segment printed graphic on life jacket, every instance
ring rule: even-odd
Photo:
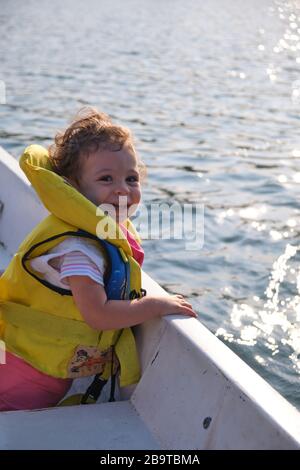
[[[118,360],[115,354],[112,354],[113,350],[112,347],[102,351],[94,347],[90,347],[79,345],[75,350],[74,354],[71,360],[68,365],[68,378],[76,378],[94,375],[98,374],[103,372],[106,364],[111,363],[113,357],[113,373],[115,373],[118,367]]]

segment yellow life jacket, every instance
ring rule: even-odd
[[[120,366],[120,386],[126,386],[137,382],[140,377],[139,362],[134,337],[130,327],[122,330],[97,331],[88,326],[74,302],[72,295],[64,295],[49,286],[40,273],[33,270],[30,265],[30,260],[45,253],[69,236],[77,236],[78,230],[87,232],[87,235],[105,239],[118,248],[123,260],[127,263],[130,269],[130,289],[141,293],[141,273],[140,266],[133,257],[131,247],[122,231],[115,222],[52,170],[46,149],[38,145],[32,145],[27,148],[20,159],[20,165],[45,206],[51,214],[38,224],[22,243],[6,270],[0,278],[0,337],[4,342],[7,350],[21,357],[35,368],[51,376],[62,378],[73,378],[101,373],[103,378],[108,378],[111,374],[111,347],[115,344],[115,350]],[[126,226],[139,242],[138,235],[130,221],[126,220]],[[107,238],[107,232],[116,234],[116,238]]]

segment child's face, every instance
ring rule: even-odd
[[[114,206],[116,219],[120,222],[128,217],[127,210],[131,216],[129,208],[135,204],[139,204],[141,197],[141,193],[138,164],[136,156],[130,146],[124,145],[122,149],[118,151],[113,151],[101,149],[89,154],[89,156],[82,158],[80,178],[79,176],[76,183],[72,178],[72,184],[85,196],[96,205],[106,204]],[[122,196],[121,201],[118,199]]]

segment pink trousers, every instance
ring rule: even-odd
[[[29,410],[54,406],[60,401],[69,389],[72,383],[72,379],[63,379],[52,377],[39,371],[18,357],[6,351],[6,364],[0,364],[0,411],[25,410]]]

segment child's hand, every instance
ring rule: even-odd
[[[149,296],[145,296],[139,299],[129,300],[108,300],[104,288],[100,285],[88,277],[84,276],[70,276],[69,281],[75,303],[79,310],[85,321],[91,328],[102,331],[125,328],[140,324],[155,317],[159,317],[171,314],[179,314],[192,317],[197,318],[197,314],[193,310],[191,304],[184,299],[182,295],[174,295],[162,297]]]
[[[153,306],[158,316],[163,316],[171,314],[180,314],[197,318],[198,315],[194,311],[191,304],[187,300],[186,301],[182,295],[177,294],[165,297],[151,297],[147,299],[153,302]],[[145,301],[147,298],[145,296]]]

